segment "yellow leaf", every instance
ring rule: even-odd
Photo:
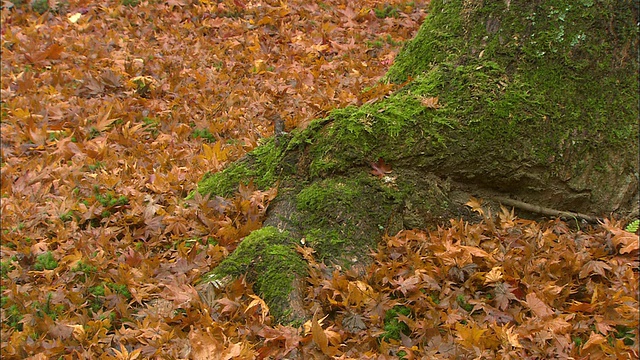
[[[476,212],[482,216],[484,216],[484,212],[482,208],[482,200],[480,199],[476,199],[476,198],[472,196],[468,202],[464,204],[472,209],[472,211]]]
[[[260,305],[261,309],[261,323],[264,323],[266,316],[267,315],[269,311],[269,307],[267,305],[264,300],[257,296],[252,294],[248,295],[254,299],[247,307],[245,311],[245,313],[257,305]]]
[[[254,61],[254,72],[260,74],[266,72],[267,68],[265,61],[261,59],[259,59]]]
[[[324,331],[319,323],[317,319],[317,314],[314,315],[312,322],[312,328],[311,326],[312,336],[313,340],[320,349],[324,354],[330,356],[328,344],[328,339]]]
[[[494,283],[499,281],[502,280],[503,276],[502,271],[502,267],[498,266],[493,268],[485,275],[485,279],[484,284]]]
[[[78,12],[76,12],[68,17],[68,19],[70,22],[75,24],[81,18],[82,14]]]
[[[212,147],[205,143],[202,144],[203,148],[204,158],[207,160],[212,160],[214,156],[214,153]]]
[[[467,325],[464,325],[458,322],[455,326],[457,333],[458,339],[455,340],[462,345],[468,348],[479,347],[482,337],[482,335],[488,330],[479,328],[475,323],[471,323]]]

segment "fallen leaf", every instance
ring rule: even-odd
[[[370,164],[373,169],[371,172],[374,175],[380,178],[381,178],[387,174],[391,173],[391,166],[385,163],[383,159],[379,158],[377,161]]]
[[[421,104],[427,108],[430,109],[438,109],[440,106],[438,102],[440,102],[439,101],[438,97],[423,97],[421,100]]]
[[[313,340],[323,353],[328,356],[331,356],[329,349],[327,336],[324,331],[320,324],[318,323],[317,314],[314,314],[311,325],[311,329],[312,335]]]
[[[554,314],[551,308],[541,300],[538,297],[535,293],[531,292],[526,295],[526,304],[538,318],[545,319],[550,317]]]

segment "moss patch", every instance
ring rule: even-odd
[[[360,256],[380,239],[386,228],[425,227],[425,223],[446,215],[449,206],[448,185],[451,181],[492,193],[505,194],[539,205],[589,213],[606,213],[633,203],[629,195],[637,184],[638,122],[637,60],[638,44],[636,33],[637,11],[630,2],[561,0],[493,2],[433,0],[430,14],[415,39],[407,43],[385,78],[390,81],[413,80],[401,90],[376,103],[336,110],[276,144],[272,139],[223,171],[205,178],[199,185],[199,192],[227,196],[236,191],[239,183],[252,181],[263,190],[279,181],[281,190],[275,206],[270,216],[283,216],[290,234],[269,227],[252,233],[214,272],[221,275],[249,274],[275,311],[282,313],[293,270],[305,267],[290,246],[302,236],[322,260],[338,261]],[[392,173],[383,179],[370,175],[371,163],[381,158],[392,167]],[[425,99],[438,97],[438,106],[424,106]]]
[[[292,289],[292,283],[296,276],[304,276],[306,272],[306,264],[294,249],[295,240],[291,238],[288,232],[281,232],[273,227],[265,227],[251,233],[239,244],[238,248],[208,275],[208,279],[221,279],[227,276],[235,277],[246,275],[248,281],[254,282],[255,291],[262,296],[269,305],[272,314],[277,319],[282,319],[287,315],[288,297]]]
[[[424,91],[439,96],[444,108],[437,113],[447,124],[456,124],[456,131],[446,133],[447,161],[441,172],[465,182],[478,182],[502,191],[519,188],[530,192],[554,185],[559,193],[569,188],[582,195],[557,206],[591,209],[587,204],[600,202],[596,208],[611,212],[605,201],[625,183],[605,180],[613,178],[624,179],[619,174],[638,171],[637,160],[638,117],[637,60],[638,40],[636,34],[637,11],[630,2],[606,1],[513,1],[509,2],[447,1],[433,1],[430,14],[416,37],[405,46],[386,76],[389,81],[401,81],[414,77],[405,91],[416,94]],[[545,174],[536,174],[528,169],[549,168]]]
[[[353,256],[362,257],[370,247],[374,247],[386,228],[394,210],[398,209],[402,203],[402,195],[400,191],[390,186],[385,185],[383,181],[369,174],[363,172],[344,176],[340,176],[317,181],[302,189],[296,196],[297,213],[294,222],[305,237],[309,245],[315,249],[320,259],[347,260]]]
[[[401,340],[401,333],[407,336],[411,334],[411,331],[408,325],[400,320],[398,319],[399,315],[403,315],[409,317],[411,314],[411,309],[405,306],[394,306],[393,308],[388,310],[385,314],[384,323],[384,332],[381,336],[381,340],[390,340],[388,339]]]
[[[206,174],[202,180],[198,183],[198,191],[202,194],[211,194],[219,196],[228,197],[237,191],[238,187],[241,182],[246,186],[252,180],[259,190],[266,190],[274,185],[282,168],[280,165],[284,153],[282,148],[277,146],[274,138],[265,139],[265,144],[258,147],[238,161],[233,163],[222,171],[214,174]]]

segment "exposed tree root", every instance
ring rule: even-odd
[[[531,212],[549,216],[554,216],[567,219],[583,219],[587,221],[593,223],[597,223],[603,219],[596,217],[580,213],[566,211],[562,211],[550,208],[530,204],[517,200],[501,197],[494,197],[493,200],[497,201],[505,205],[515,207],[519,209]]]

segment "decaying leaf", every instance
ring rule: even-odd
[[[391,173],[391,166],[385,163],[383,159],[379,158],[376,162],[373,162],[370,164],[372,168],[371,173],[376,176],[380,178],[381,178],[387,174]]]
[[[440,107],[439,102],[439,98],[437,97],[423,97],[421,100],[421,104],[427,108],[430,109],[437,109]]]

